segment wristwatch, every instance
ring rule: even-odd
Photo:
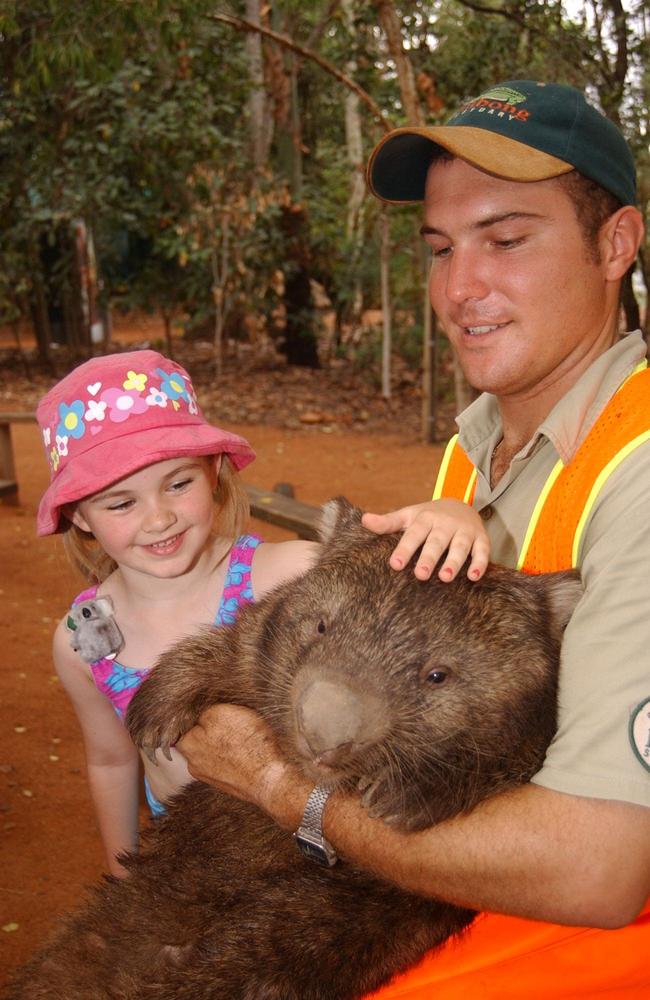
[[[323,835],[322,828],[322,819],[325,806],[332,789],[318,784],[310,793],[299,828],[293,835],[300,851],[308,858],[326,867],[331,867],[337,862],[338,857],[334,848]]]

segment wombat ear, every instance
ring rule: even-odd
[[[583,595],[584,590],[579,572],[575,570],[544,574],[530,578],[539,582],[543,588],[548,601],[551,614],[551,622],[561,635],[569,621],[578,602]]]
[[[322,506],[319,533],[320,539],[325,545],[351,536],[358,537],[360,532],[365,530],[361,528],[361,519],[362,513],[360,509],[352,505],[345,497],[339,496],[328,501]]]

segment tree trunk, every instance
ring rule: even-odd
[[[379,22],[385,34],[390,54],[395,63],[404,110],[408,124],[417,125],[424,125],[424,116],[418,98],[413,69],[407,53],[404,48],[401,30],[401,22],[397,14],[392,0],[375,0]]]
[[[434,443],[437,439],[436,423],[437,409],[437,352],[436,348],[437,330],[436,319],[430,306],[427,292],[424,310],[423,325],[423,357],[422,362],[423,368],[422,387],[423,391],[422,400],[422,424],[421,428],[422,438],[425,443]]]
[[[392,325],[390,291],[390,227],[388,214],[386,208],[382,207],[380,218],[380,272],[383,328],[382,345],[382,396],[387,399],[391,397],[391,355]]]
[[[632,277],[633,267],[627,273],[623,281],[621,292],[621,301],[625,317],[625,329],[628,331],[639,329],[641,325],[641,318],[639,305],[635,296],[632,284]]]
[[[345,100],[345,129],[347,153],[351,171],[351,176],[347,207],[346,228],[346,235],[350,248],[350,272],[352,283],[349,312],[349,319],[354,328],[360,324],[363,307],[362,284],[359,273],[359,267],[363,245],[363,207],[366,190],[364,175],[364,162],[360,105],[359,98],[355,91],[348,91]],[[353,27],[353,0],[342,0],[342,9],[348,33],[352,37]],[[347,76],[354,79],[357,69],[356,60],[352,58],[346,63],[345,70]]]
[[[282,348],[289,364],[305,367],[316,368],[320,366],[316,340],[309,265],[309,247],[306,215],[303,207],[296,204],[284,205],[281,211],[281,226],[284,236],[282,258],[286,263],[284,297],[286,312],[285,336]]]
[[[172,332],[172,311],[162,308],[161,313],[163,319],[166,350],[166,354],[168,358],[173,359]]]
[[[41,266],[40,255],[37,249],[32,256],[32,275],[31,275],[33,295],[30,299],[30,307],[39,357],[52,370],[52,361],[50,349],[52,338]]]
[[[266,163],[268,159],[271,134],[271,119],[268,115],[266,93],[264,82],[261,33],[255,32],[248,32],[245,38],[245,47],[251,84],[249,99],[250,131],[252,158],[255,169],[259,171]],[[257,26],[261,25],[260,8],[260,0],[246,0],[246,19]]]

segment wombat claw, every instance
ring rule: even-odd
[[[362,778],[357,785],[361,794],[361,805],[368,811],[370,818],[383,818],[387,807],[382,807],[381,800],[381,788],[385,781],[384,777],[381,776],[373,779]]]
[[[157,766],[158,766],[158,761],[156,757],[156,753],[157,749],[160,749],[166,759],[171,762],[173,758],[168,744],[157,745],[145,744],[141,744],[141,748],[151,762]]]
[[[154,765],[158,766],[158,762],[156,756],[156,748],[149,745],[144,745],[144,744],[140,747],[147,757]]]

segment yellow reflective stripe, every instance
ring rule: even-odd
[[[477,471],[476,467],[474,467],[471,474],[466,491],[463,498],[463,502],[470,504],[472,496],[472,492],[477,478]]]
[[[454,448],[458,439],[458,434],[455,434],[449,441],[445,450],[436,481],[432,498],[432,500],[437,500],[441,498],[444,483],[451,458]]]
[[[650,429],[639,435],[621,449],[600,472],[593,485],[577,525],[572,548],[572,565],[576,567],[581,540],[585,525],[596,499],[606,480],[623,460],[634,450],[646,441],[650,440]]]
[[[517,562],[517,569],[521,569],[525,562],[529,546],[535,530],[544,505],[549,493],[553,486],[558,476],[564,467],[563,460],[559,459],[553,468],[538,498],[531,516]]]
[[[648,367],[648,361],[645,357],[638,364],[633,371],[629,377],[631,377],[636,374],[644,370]]]

